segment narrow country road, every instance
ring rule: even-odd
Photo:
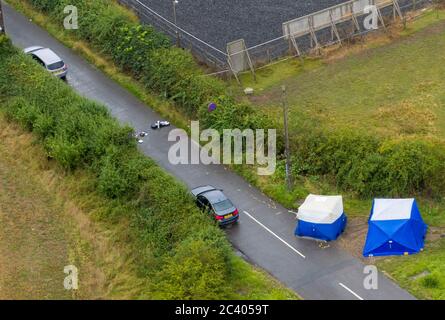
[[[306,299],[415,299],[383,275],[379,274],[378,290],[366,290],[363,285],[364,275],[364,266],[362,262],[339,248],[334,244],[324,250],[314,241],[295,238],[293,234],[296,221],[294,214],[290,214],[285,208],[275,203],[234,173],[221,166],[187,165],[172,166],[166,158],[171,144],[167,139],[170,128],[151,132],[148,138],[140,147],[142,152],[153,159],[169,172],[181,180],[190,188],[209,183],[223,189],[241,211],[240,224],[227,229],[227,234],[232,244],[247,257],[250,262],[262,268]],[[120,122],[129,124],[139,131],[148,131],[152,122],[161,119],[158,115],[131,94],[91,65],[70,49],[64,46],[45,31],[31,22],[27,18],[13,10],[10,6],[4,5],[6,30],[16,46],[23,48],[34,45],[50,47],[64,59],[69,68],[68,84],[81,94],[104,104]]]

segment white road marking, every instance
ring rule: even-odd
[[[244,211],[244,213],[258,224],[275,237],[283,243],[293,251],[305,259],[306,257],[300,252],[284,240],[277,235],[272,231],[260,222],[250,214],[246,211]]]
[[[360,300],[365,300],[349,288],[342,283],[339,283],[340,287],[341,286],[356,297],[357,298]]]

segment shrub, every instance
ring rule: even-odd
[[[183,242],[175,251],[175,254],[165,260],[164,266],[156,275],[154,279],[154,287],[153,291],[156,292],[157,298],[166,299],[225,299],[229,298],[229,287],[226,280],[229,275],[223,256],[217,248],[211,246],[202,240],[191,240]]]
[[[82,0],[29,0],[35,7],[49,14],[58,21],[62,22],[64,18],[63,8],[67,5],[75,5],[79,12],[79,29],[71,31],[78,37],[90,43],[98,49],[111,56],[116,64],[124,70],[129,71],[149,89],[154,91],[175,102],[184,113],[190,116],[195,116],[200,108],[212,101],[217,97],[226,94],[224,84],[216,78],[204,76],[193,57],[188,51],[172,47],[170,39],[149,25],[142,25],[132,20],[123,8],[107,0],[88,1]]]
[[[224,84],[220,80],[204,76],[190,53],[184,50],[172,47],[169,39],[149,26],[141,25],[132,19],[124,9],[108,0],[89,1],[85,0],[28,0],[36,7],[60,21],[64,19],[63,6],[70,4],[77,6],[81,17],[79,30],[71,31],[79,38],[89,42],[98,49],[111,56],[122,69],[129,71],[148,88],[175,102],[182,112],[191,117],[197,116],[203,128],[214,128],[220,130],[236,126],[241,129],[250,128],[268,128],[279,127],[277,120],[269,119],[249,105],[237,102],[226,92]],[[404,140],[386,141],[366,133],[341,131],[333,132],[323,132],[318,128],[310,128],[303,122],[300,132],[291,134],[294,168],[296,174],[327,175],[335,178],[339,188],[353,191],[362,196],[411,195],[417,192],[421,192],[438,197],[444,188],[443,145],[439,144],[437,150],[434,143]],[[93,143],[83,137],[77,137],[68,144],[63,146],[51,141],[53,153],[63,157],[67,161],[78,153],[89,163],[88,157],[94,157],[104,152],[102,147],[94,147],[107,142],[97,138]],[[45,134],[55,134],[50,127],[53,123],[51,117],[43,118],[37,115],[39,122],[37,126]],[[210,102],[215,102],[218,106],[216,111],[208,113],[207,106]],[[283,152],[282,132],[278,132],[279,136],[277,150]],[[20,94],[24,89],[19,87],[9,88],[10,94]],[[25,122],[30,120],[26,114],[17,115]],[[57,101],[58,95],[54,94],[51,101]],[[12,50],[8,45],[1,50]],[[119,133],[123,140],[125,135]],[[56,145],[58,152],[54,152]],[[75,148],[81,148],[75,152]]]
[[[34,124],[37,119],[38,115],[38,111],[35,105],[30,104],[27,100],[20,97],[12,99],[5,105],[6,110],[6,114],[9,119],[14,120],[18,122],[28,130],[32,130]]]
[[[305,136],[300,136],[297,152],[293,159],[296,173],[310,175],[330,175],[335,177],[338,185],[341,189],[354,191],[362,197],[389,196],[411,196],[417,193],[423,193],[430,196],[440,196],[445,186],[445,146],[438,141],[431,142],[407,138],[394,140],[382,140],[362,132],[339,131],[326,133],[317,131],[313,133],[307,132]]]
[[[425,288],[434,289],[439,287],[440,285],[440,283],[436,275],[427,275],[422,279],[421,283]]]
[[[48,137],[45,142],[45,147],[47,151],[49,157],[54,159],[61,164],[62,167],[68,170],[72,170],[77,168],[81,165],[83,161],[82,156],[83,155],[85,146],[83,144],[81,140],[73,141],[67,141],[64,136],[59,135],[57,136]]]
[[[17,51],[11,44],[10,39],[4,35],[0,35],[0,57],[7,57],[11,55],[15,52]]]
[[[243,130],[248,128],[255,129],[267,129],[268,125],[260,115],[254,112],[252,106],[244,103],[236,103],[232,98],[225,96],[220,96],[213,100],[217,107],[215,111],[209,111],[207,105],[202,105],[199,111],[199,117],[201,121],[200,125],[206,128],[211,127],[221,132],[225,129],[237,128]]]
[[[142,80],[146,87],[161,93],[164,97],[172,100],[187,114],[191,116],[196,114],[199,108],[207,104],[220,95],[224,94],[224,85],[217,79],[203,76],[199,71],[193,58],[189,53],[183,50],[175,48],[155,50],[149,57],[150,61],[146,66]]]
[[[141,187],[142,182],[146,180],[145,172],[146,168],[153,165],[141,155],[132,148],[117,148],[115,147],[106,151],[106,155],[100,160],[100,164],[98,167],[98,181],[99,191],[109,198],[132,198],[134,197],[133,193],[137,192]]]
[[[385,158],[386,164],[384,169],[387,174],[386,182],[391,188],[394,194],[410,194],[423,191],[433,196],[440,196],[443,192],[445,185],[445,151],[443,143],[436,141],[430,142],[423,140],[407,139],[389,141],[383,144],[380,151]]]
[[[198,211],[187,189],[163,171],[151,160],[139,153],[131,128],[120,126],[102,106],[77,95],[66,85],[43,70],[28,57],[6,47],[11,45],[7,40],[0,44],[0,93],[3,102],[0,106],[7,114],[9,119],[21,123],[24,127],[38,135],[45,147],[48,156],[56,161],[68,172],[80,169],[90,171],[95,178],[97,191],[108,201],[113,204],[113,210],[101,214],[101,218],[111,222],[122,219],[129,223],[128,237],[131,242],[140,275],[156,279],[163,289],[175,290],[169,294],[179,299],[217,298],[226,297],[232,288],[228,280],[232,272],[230,247],[223,234],[207,216]],[[159,297],[168,298],[167,293],[160,291]],[[164,271],[159,273],[161,265]],[[18,69],[16,65],[24,65]],[[155,297],[152,291],[150,297]]]

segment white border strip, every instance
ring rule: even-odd
[[[243,211],[244,213],[258,224],[275,237],[283,243],[293,251],[299,255],[304,259],[306,258],[303,254],[296,249],[285,241],[260,222],[250,214],[246,211]]]
[[[365,300],[349,288],[342,283],[340,283],[338,284],[356,297],[356,298],[360,300]]]

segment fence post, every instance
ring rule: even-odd
[[[2,0],[0,0],[0,34],[4,34],[6,33],[5,28],[3,14],[2,4]]]
[[[285,141],[285,146],[286,168],[285,167],[286,174],[286,179],[287,191],[291,191],[292,187],[291,170],[290,151],[289,146],[290,145],[289,140],[288,119],[288,105],[287,98],[286,87],[284,84],[282,87],[282,99],[283,113],[284,119]]]
[[[289,23],[286,27],[288,36],[289,53],[289,55],[292,55],[292,38]]]

